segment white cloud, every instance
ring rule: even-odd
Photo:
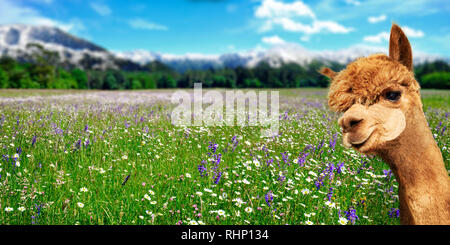
[[[275,0],[264,0],[261,5],[257,8],[255,12],[255,16],[259,18],[267,18],[284,17],[307,16],[315,18],[315,16],[311,9],[307,5],[300,1],[297,1],[292,3],[288,3],[278,2]]]
[[[18,24],[37,25],[41,25],[57,27],[65,31],[69,31],[75,34],[80,34],[77,32],[85,30],[85,27],[81,21],[77,19],[73,19],[64,22],[48,18],[42,15],[36,10],[32,8],[20,5],[17,1],[4,0],[1,2],[0,15],[0,24]]]
[[[367,36],[363,37],[363,40],[367,42],[376,43],[382,43],[380,42],[389,40],[390,34],[387,32],[381,32],[381,33],[374,35]]]
[[[273,19],[273,23],[280,25],[284,30],[295,32],[300,32],[308,34],[313,34],[318,33],[324,31],[328,31],[334,33],[347,33],[353,30],[352,28],[347,28],[337,23],[332,21],[328,21],[314,20],[310,25],[304,24],[300,22],[297,22],[289,18],[278,18],[274,20]]]
[[[384,15],[376,16],[374,16],[368,17],[368,22],[373,23],[381,22],[382,21],[386,20],[386,15],[382,14]]]
[[[278,35],[274,35],[274,36],[267,37],[263,37],[262,40],[262,42],[267,44],[274,45],[285,44],[286,42],[285,40],[281,39]]]
[[[355,0],[346,0],[346,3],[352,5],[359,6],[361,3],[359,1]]]
[[[407,37],[422,37],[424,36],[424,32],[420,30],[416,30],[407,26],[403,26],[401,27]]]
[[[168,27],[166,26],[151,22],[141,19],[133,19],[129,21],[129,25],[133,28],[135,29],[152,30],[168,30]]]
[[[326,20],[319,20],[311,9],[301,1],[297,1],[290,3],[284,3],[280,1],[272,0],[264,0],[260,6],[256,8],[254,15],[258,18],[264,20],[257,31],[262,32],[266,32],[272,30],[275,26],[279,26],[286,31],[295,32],[301,32],[307,34],[313,34],[325,31],[333,33],[347,33],[353,30],[353,28],[346,27],[334,21]],[[308,23],[307,25],[305,22],[305,18]]]
[[[112,12],[110,8],[106,4],[98,3],[91,3],[90,5],[92,9],[100,15],[102,16],[106,16],[111,14]]]

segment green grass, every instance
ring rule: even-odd
[[[392,210],[398,209],[397,182],[383,171],[389,167],[377,157],[364,156],[342,146],[340,129],[337,124],[338,114],[328,111],[326,104],[326,89],[293,89],[280,91],[280,137],[260,138],[260,127],[173,127],[168,116],[173,106],[168,102],[151,100],[152,96],[163,93],[171,94],[172,90],[159,90],[130,92],[76,91],[74,96],[71,91],[15,90],[0,90],[0,97],[16,98],[29,96],[56,95],[27,100],[0,100],[0,153],[4,156],[0,160],[0,224],[185,224],[200,222],[208,224],[339,224],[340,217],[346,217],[346,212],[354,210],[358,218],[354,224],[399,224],[399,219],[388,215]],[[447,170],[450,162],[448,130],[441,130],[449,125],[448,115],[450,91],[423,91],[424,110],[431,129],[442,151]],[[207,176],[201,177],[198,167],[206,160]],[[304,164],[298,164],[298,157],[307,154]],[[12,159],[20,147],[21,152],[17,161]],[[323,183],[318,190],[315,184],[320,178]],[[214,183],[219,172],[223,173],[218,183]],[[212,169],[220,153],[217,169]],[[342,162],[344,167],[338,172],[337,168]],[[336,137],[337,141],[334,148],[331,143]],[[215,152],[210,146],[217,144]],[[335,169],[330,172],[331,163]],[[14,165],[18,160],[21,166]],[[128,175],[128,181],[122,185]]]

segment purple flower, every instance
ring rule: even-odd
[[[354,224],[356,219],[360,220],[359,219],[359,218],[356,214],[356,210],[352,207],[350,207],[348,211],[344,211],[345,215],[346,213],[346,218],[350,221],[351,221],[352,224]]]
[[[33,147],[36,142],[36,135],[34,135],[32,139],[32,145]]]
[[[334,151],[337,140],[337,133],[333,134],[332,140],[331,138],[330,140],[330,149],[331,147],[333,151]]]
[[[388,215],[392,218],[399,218],[400,214],[400,210],[397,208],[391,208],[391,209],[388,213]]]
[[[199,172],[201,177],[207,176],[208,174],[207,175],[206,161],[203,160],[201,163],[203,164],[199,165],[198,166],[198,170]]]
[[[222,174],[222,172],[218,172],[215,177],[214,180],[214,184],[218,184],[221,178]]]
[[[212,151],[212,155],[213,154],[216,152],[218,145],[219,144],[215,144],[210,141],[209,144],[208,148]]]
[[[340,162],[337,168],[337,173],[339,173],[340,174],[342,170],[343,165],[344,167],[344,162]]]
[[[333,194],[333,187],[331,187],[330,186],[329,191],[327,195],[329,201],[331,201],[331,198]]]
[[[286,164],[288,164],[290,166],[288,158],[288,154],[285,152],[283,153],[281,153],[283,162]]]
[[[265,198],[266,204],[270,207],[271,205],[271,201],[272,203],[273,199],[272,191],[269,191],[266,195],[265,193]]]
[[[305,162],[306,162],[306,157],[310,154],[308,153],[301,153],[299,157],[298,156],[298,160],[297,164],[303,167]]]

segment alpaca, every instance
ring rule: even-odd
[[[440,150],[431,133],[423,111],[420,96],[420,86],[414,77],[411,46],[406,36],[398,25],[393,24],[391,29],[389,45],[389,56],[382,54],[376,54],[360,58],[349,64],[343,71],[335,72],[328,68],[322,68],[319,72],[331,79],[331,83],[328,96],[328,104],[332,110],[345,113],[338,121],[343,131],[343,144],[347,147],[351,147],[364,154],[374,154],[379,156],[389,165],[399,185],[400,217],[401,224],[450,224],[450,180]]]

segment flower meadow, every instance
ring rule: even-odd
[[[171,124],[171,111],[175,105],[170,102],[171,90],[100,92],[67,91],[59,92],[28,91],[24,97],[20,91],[0,90],[0,224],[23,225],[87,225],[91,224],[108,225],[150,225],[333,225],[399,224],[398,184],[388,166],[378,157],[360,154],[352,149],[344,148],[341,142],[341,132],[337,122],[340,115],[327,109],[326,90],[314,89],[280,89],[279,135],[270,138],[260,137],[260,127],[215,126],[211,127],[176,127]],[[422,92],[425,113],[434,136],[442,152],[447,169],[450,169],[449,132],[450,91],[426,91]]]

